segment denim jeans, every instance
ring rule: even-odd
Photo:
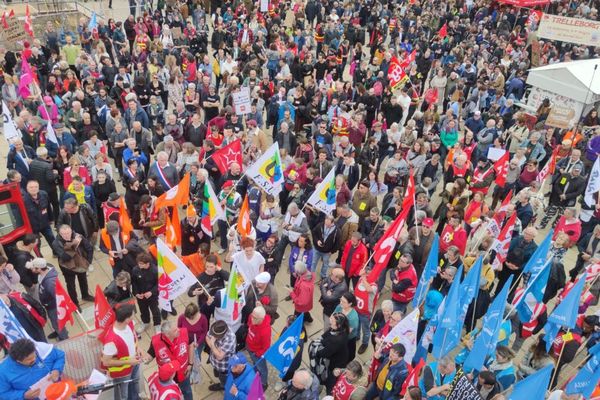
[[[320,276],[321,276],[321,279],[326,279],[329,267],[329,262],[331,255],[330,253],[324,253],[317,250],[313,248],[313,256],[311,269],[314,274],[317,269],[319,260],[322,260],[323,263]]]
[[[50,321],[51,325],[54,330],[58,335],[58,339],[60,340],[64,340],[68,339],[68,334],[67,330],[63,326],[63,330],[59,330],[58,323],[58,319],[57,312],[56,308],[47,308],[47,314]]]
[[[193,400],[193,396],[192,389],[189,376],[185,379],[185,380],[179,383],[178,384],[179,387],[183,395],[183,399],[186,400]]]
[[[358,313],[359,321],[359,330],[357,338],[359,338],[359,340],[362,334],[362,337],[361,344],[368,345],[371,334],[370,329],[370,317],[371,316]]]
[[[253,353],[249,351],[250,352],[248,352],[254,364],[256,371],[260,374],[261,382],[264,388],[267,384],[268,380],[268,368],[265,360],[260,357],[257,356]]]
[[[118,378],[114,380],[117,384],[114,388],[114,400],[139,400],[139,394],[140,390],[139,388],[140,370],[139,365],[134,365],[132,372],[129,376]],[[130,380],[132,382],[126,382]]]

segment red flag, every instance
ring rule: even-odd
[[[9,27],[8,23],[7,22],[6,15],[8,13],[4,12],[2,15],[1,20],[2,25],[4,29],[8,29]]]
[[[34,36],[33,27],[28,4],[26,7],[26,14],[24,22],[24,29],[32,39]]]
[[[105,330],[111,326],[115,319],[115,313],[105,296],[100,286],[98,285],[96,286],[95,299],[94,309],[95,325],[96,329],[101,329]]]
[[[15,14],[14,9],[11,9],[9,14],[8,17],[11,18],[15,17]]]
[[[416,59],[416,49],[415,49],[405,58],[402,60],[401,65],[404,70],[408,68],[412,62],[413,63]]]
[[[246,196],[241,207],[238,219],[237,227],[236,228],[238,232],[242,237],[246,237],[250,235],[252,227],[250,216],[249,204],[248,197]]]
[[[506,215],[507,206],[509,205],[511,200],[513,191],[511,189],[504,199],[499,208],[495,212],[494,217],[490,221],[488,225],[487,229],[492,237],[498,237],[500,233],[502,221],[503,221]]]
[[[531,29],[536,25],[538,24],[541,19],[543,12],[540,10],[530,10],[530,13],[527,20],[527,24],[526,25]]]
[[[415,386],[419,387],[418,383],[420,375],[421,369],[425,366],[425,361],[422,357],[418,364],[414,367],[405,380],[402,386],[400,394],[401,396],[404,395],[408,387]]]
[[[448,36],[447,27],[447,23],[445,23],[439,30],[437,35],[442,39],[443,39]]]
[[[493,168],[496,174],[495,183],[500,187],[504,187],[506,184],[506,179],[509,163],[509,153],[510,152],[506,151],[503,156],[498,159],[494,164]]]
[[[388,70],[388,75],[389,85],[391,90],[395,90],[401,87],[408,79],[408,77],[404,71],[402,65],[398,59],[395,56],[391,58],[390,63]]]
[[[496,256],[493,262],[492,266],[494,270],[498,270],[505,260],[508,252],[516,220],[517,214],[518,213],[514,212],[506,223],[502,228],[497,238],[492,245],[492,249],[496,251]]]
[[[68,295],[57,278],[55,291],[58,323],[59,330],[63,330],[68,321],[72,326],[74,322],[72,314],[77,312],[77,306],[73,302],[69,295]]]
[[[215,151],[212,155],[212,157],[220,171],[223,174],[227,172],[231,164],[235,162],[242,166],[242,152],[241,141],[238,139],[229,144],[221,149]]]
[[[378,280],[380,275],[387,265],[400,235],[403,229],[409,212],[413,203],[412,200],[412,196],[405,198],[402,210],[392,224],[378,241],[374,247],[374,251],[373,256],[374,266],[367,276],[367,281],[370,283],[374,283]]]

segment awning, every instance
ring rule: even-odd
[[[544,6],[550,3],[550,0],[498,0],[499,4],[511,5],[515,7],[524,8],[532,8],[538,6]]]

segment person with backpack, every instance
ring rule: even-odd
[[[36,274],[39,275],[39,297],[40,301],[45,308],[49,319],[59,341],[68,339],[68,331],[64,328],[59,330],[58,321],[58,315],[56,297],[56,287],[58,276],[56,269],[43,258],[36,258],[27,264],[27,268],[31,270]]]
[[[40,302],[30,295],[24,292],[14,291],[8,295],[0,295],[0,299],[7,305],[17,320],[32,339],[38,342],[47,342],[46,336],[44,330],[47,319],[47,313],[45,308]],[[56,338],[56,334],[53,333],[51,338]],[[0,337],[6,337],[0,334]]]

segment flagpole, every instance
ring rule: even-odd
[[[80,311],[78,310],[76,310],[76,312],[86,329],[86,333],[90,332],[92,330],[83,317]]]
[[[509,317],[512,312],[518,307],[516,305],[511,307],[511,308],[504,318],[503,317],[502,323],[506,321]],[[536,277],[534,277],[534,282],[536,278],[537,279],[543,270],[548,267],[548,265],[552,259],[553,258],[549,258],[545,263],[544,265]],[[509,291],[509,294],[515,287],[515,286],[523,274],[523,272],[521,272],[521,273]],[[519,303],[524,300],[525,299],[523,299],[519,301]],[[527,288],[526,286],[525,291]]]
[[[586,363],[589,359],[588,357],[584,357],[573,369],[575,370],[575,372],[568,380],[567,378],[567,382],[569,381],[579,373],[579,368]],[[556,384],[550,388],[550,392],[558,386],[560,385]],[[582,349],[583,347],[583,343],[581,347]]]
[[[560,365],[560,361],[562,357],[564,349],[566,346],[566,342],[563,338],[563,343],[558,358],[556,362],[556,367],[554,368],[552,376],[550,382],[551,386],[553,381],[554,382],[555,377],[558,370],[558,366]],[[562,336],[570,335],[571,328],[568,328],[566,334]]]

